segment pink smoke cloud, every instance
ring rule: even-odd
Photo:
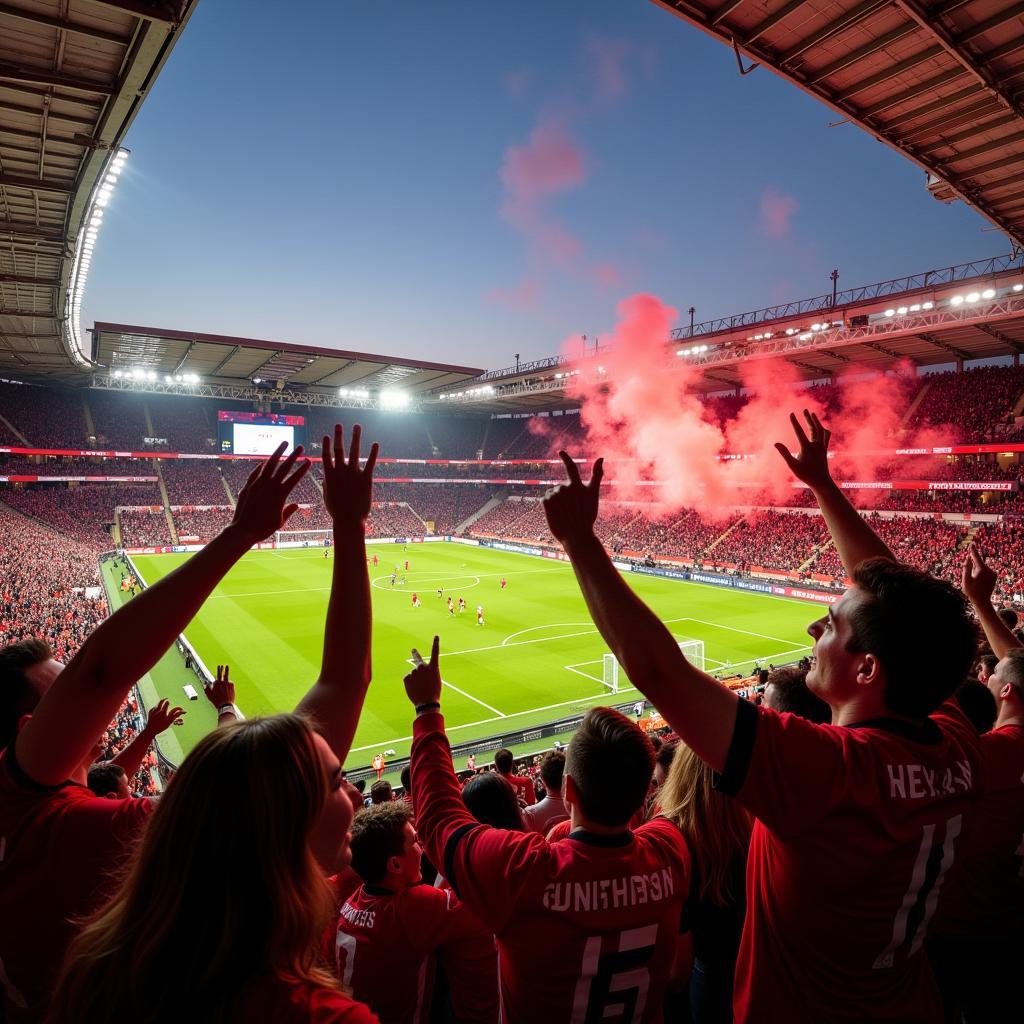
[[[514,222],[535,212],[539,202],[552,195],[570,190],[582,184],[586,178],[586,158],[583,149],[574,142],[561,124],[548,120],[537,125],[526,144],[510,146],[506,149],[499,175],[506,188],[506,197],[502,207],[503,214]]]
[[[624,299],[617,307],[618,321],[600,356],[580,356],[578,338],[563,347],[579,372],[568,379],[568,394],[581,402],[581,422],[586,431],[583,454],[590,458],[604,455],[614,499],[648,502],[646,514],[653,518],[685,508],[697,508],[706,518],[721,519],[735,505],[787,503],[794,493],[794,479],[773,446],[778,441],[797,448],[788,415],[805,409],[818,414],[833,432],[834,472],[847,478],[877,479],[879,468],[892,459],[883,450],[899,447],[916,447],[950,443],[935,430],[908,435],[901,433],[901,422],[910,401],[911,387],[907,375],[880,375],[868,379],[840,378],[830,390],[805,389],[797,368],[782,359],[746,362],[741,368],[741,383],[749,399],[732,418],[720,422],[698,393],[699,367],[675,355],[674,347],[665,343],[678,312],[651,295],[641,294]]]
[[[521,99],[527,94],[535,76],[534,70],[528,67],[507,71],[502,78],[502,84],[508,96],[514,99]]]
[[[590,67],[594,74],[597,87],[600,95],[607,99],[615,99],[620,97],[626,92],[627,82],[625,65],[634,48],[630,40],[601,36],[590,36],[586,42],[586,52]]]
[[[534,312],[541,306],[544,292],[542,283],[535,278],[527,277],[511,288],[494,287],[485,294],[485,301],[504,306],[522,312]]]
[[[762,194],[760,206],[760,225],[762,232],[770,238],[777,239],[787,238],[790,233],[792,219],[800,205],[795,197],[781,192],[773,186],[767,186]]]

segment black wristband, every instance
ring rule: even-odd
[[[432,710],[440,710],[440,703],[436,701],[422,704],[415,707],[415,710],[417,714]]]

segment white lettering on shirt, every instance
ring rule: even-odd
[[[543,904],[546,909],[557,912],[573,911],[578,913],[622,908],[670,898],[675,892],[674,878],[670,869],[665,868],[651,873],[580,882],[556,882],[547,884],[543,896]]]
[[[970,763],[965,760],[959,760],[950,768],[939,771],[920,764],[887,764],[890,799],[909,799],[913,800],[952,795],[959,792],[970,792],[972,788],[972,773]]]
[[[343,918],[355,927],[361,927],[371,929],[374,927],[375,912],[371,910],[361,910],[354,907],[349,903],[346,902],[341,909],[340,913]]]

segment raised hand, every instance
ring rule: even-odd
[[[323,471],[324,475],[323,494],[326,507],[335,523],[362,523],[369,514],[371,505],[373,472],[379,449],[378,442],[372,445],[364,468],[360,468],[359,460],[361,436],[361,426],[353,425],[349,455],[346,463],[344,452],[344,430],[342,424],[336,424],[333,441],[329,436],[324,436],[322,442]]]
[[[229,665],[217,665],[216,679],[204,689],[207,697],[214,707],[218,709],[226,704],[233,704],[235,700],[235,685],[231,680],[229,674]]]
[[[976,544],[972,543],[968,549],[968,556],[964,563],[962,575],[962,590],[975,608],[991,605],[991,597],[996,585],[996,573],[984,560],[980,550]]]
[[[775,446],[794,475],[813,490],[831,483],[831,477],[828,465],[827,453],[831,432],[823,427],[817,415],[805,409],[803,415],[809,430],[809,436],[804,430],[795,414],[790,414],[790,421],[799,444],[799,452],[794,456],[784,444],[776,442]]]
[[[559,455],[565,466],[568,482],[549,491],[543,500],[544,509],[551,532],[562,544],[592,535],[598,511],[600,485],[603,478],[603,457],[595,461],[589,484],[583,484],[578,467],[565,451],[560,451]]]
[[[415,668],[404,677],[404,683],[407,695],[414,708],[426,704],[439,703],[442,689],[439,662],[439,637],[435,635],[433,639],[430,662],[425,662],[417,649],[411,650]]]
[[[162,699],[149,711],[144,731],[151,737],[158,735],[183,718],[187,711],[180,707],[170,708],[168,699]]]
[[[267,460],[253,470],[239,494],[231,527],[238,531],[251,543],[257,543],[281,529],[298,507],[297,503],[287,503],[288,497],[310,468],[309,459],[304,459],[296,464],[303,451],[301,444],[283,461],[281,457],[287,445],[283,442]]]

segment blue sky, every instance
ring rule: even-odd
[[[103,320],[348,348],[491,368],[555,353],[568,336],[608,332],[620,298],[651,291],[681,312],[694,304],[698,321],[827,291],[833,266],[849,286],[1004,252],[1006,240],[961,203],[946,207],[928,196],[919,169],[854,126],[826,127],[835,114],[762,68],[741,79],[730,50],[644,0],[600,0],[493,5],[451,0],[386,4],[292,0],[287,4],[202,0],[129,133],[132,156],[104,220],[84,301],[83,325]]]

